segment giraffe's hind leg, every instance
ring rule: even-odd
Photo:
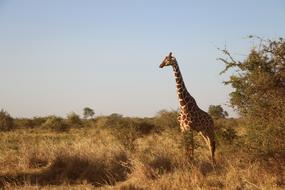
[[[201,135],[205,141],[209,148],[211,153],[211,158],[214,165],[215,163],[215,154],[216,144],[215,139],[208,136],[207,133],[201,132],[200,133]]]

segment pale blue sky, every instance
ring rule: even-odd
[[[285,1],[279,0],[241,0],[237,1],[231,0],[172,1],[162,0],[104,0],[98,1],[47,0],[0,0],[0,108],[6,109],[13,117],[24,117],[43,116],[53,114],[63,116],[72,111],[81,114],[83,108],[87,106],[93,108],[97,115],[108,114],[115,112],[130,116],[152,116],[161,109],[178,108],[174,79],[172,69],[158,69],[163,58],[169,51],[173,51],[180,65],[188,90],[197,101],[201,108],[205,110],[212,104],[227,104],[230,87],[223,86],[222,82],[227,76],[219,76],[219,72],[223,69],[223,65],[215,59],[221,55],[216,47],[223,48],[225,44],[237,56],[242,58],[252,46],[252,42],[243,37],[252,34],[267,38],[285,37]]]

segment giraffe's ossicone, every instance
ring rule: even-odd
[[[212,118],[204,111],[200,109],[196,103],[195,99],[191,96],[187,90],[182,77],[176,58],[172,56],[171,51],[168,56],[165,57],[163,61],[160,65],[160,69],[166,66],[172,66],[174,73],[176,84],[177,93],[179,104],[180,111],[179,113],[178,120],[182,132],[185,132],[191,129],[196,131],[201,134],[205,141],[208,146],[209,146],[213,163],[215,163],[215,155],[216,143],[214,129],[214,124]]]

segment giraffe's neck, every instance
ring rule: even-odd
[[[185,106],[186,108],[187,109],[196,108],[197,105],[196,104],[195,99],[191,96],[187,90],[184,82],[183,79],[182,75],[179,68],[178,64],[177,63],[172,65],[173,67],[174,74],[176,82],[176,86],[177,92],[180,108],[180,109],[185,110]]]

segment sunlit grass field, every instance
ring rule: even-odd
[[[198,135],[194,136],[196,144],[194,158],[190,157],[187,150],[187,135],[180,133],[178,126],[170,127],[162,127],[167,125],[167,120],[154,118],[150,119],[128,118],[132,126],[126,126],[114,119],[104,117],[91,121],[86,121],[84,125],[79,128],[73,127],[66,131],[57,131],[46,128],[20,128],[0,133],[0,187],[6,189],[120,189],[124,190],[161,189],[284,189],[284,166],[271,160],[264,162],[253,158],[242,149],[239,137],[241,138],[243,129],[233,120],[219,121],[228,125],[234,125],[237,136],[230,141],[220,138],[217,150],[217,165],[212,165],[208,149]],[[154,125],[146,125],[147,121]],[[133,129],[133,125],[141,127]]]

